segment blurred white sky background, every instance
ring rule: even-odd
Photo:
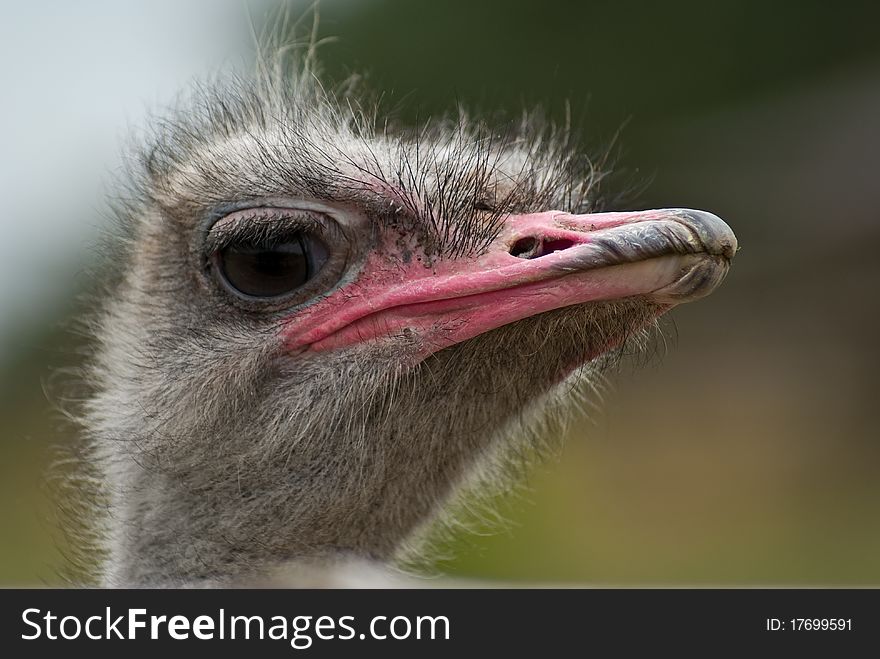
[[[139,2],[42,0],[38,2],[4,2],[0,11],[0,82],[3,92],[0,115],[3,136],[0,148],[0,191],[3,199],[0,232],[0,362],[29,339],[23,331],[36,320],[54,311],[83,282],[80,269],[104,219],[99,214],[105,191],[121,161],[122,150],[132,132],[143,126],[148,113],[165,109],[192,78],[241,65],[253,45],[244,0],[156,0]],[[265,3],[249,0],[248,4],[256,16],[265,10]]]

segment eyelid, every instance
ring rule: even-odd
[[[327,231],[327,226],[320,213],[310,210],[303,210],[291,208],[269,208],[262,207],[241,210],[222,217],[209,228],[205,241],[206,253],[209,255],[233,244],[283,241],[296,233],[307,233],[322,239]]]

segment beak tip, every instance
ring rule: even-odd
[[[731,261],[739,247],[735,234],[726,222],[716,215],[706,211],[691,209],[669,209],[696,234],[707,253],[722,256]]]

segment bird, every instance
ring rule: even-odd
[[[326,88],[310,55],[283,67],[281,50],[261,56],[257,73],[199,85],[173,116],[160,120],[133,160],[130,182],[115,202],[114,277],[88,324],[94,347],[83,370],[90,389],[78,417],[84,434],[78,483],[91,489],[91,555],[97,583],[108,586],[254,585],[283,572],[289,581],[347,583],[353,565],[378,573],[419,552],[464,496],[502,486],[540,452],[541,439],[571,417],[610,359],[642,340],[671,307],[709,295],[725,278],[738,245],[731,228],[715,214],[693,209],[613,210],[603,200],[604,164],[582,154],[572,134],[531,114],[501,129],[462,113],[411,128],[384,117],[356,83]]]

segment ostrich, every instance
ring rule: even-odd
[[[254,583],[279,570],[306,565],[389,565],[417,550],[462,494],[494,485],[535,452],[548,427],[561,423],[610,357],[643,335],[670,307],[707,295],[723,280],[737,247],[732,230],[714,214],[688,209],[604,212],[599,192],[603,172],[573,148],[569,134],[530,117],[502,135],[467,117],[441,120],[415,130],[395,129],[358,101],[353,85],[332,92],[319,85],[309,67],[275,69],[262,62],[260,76],[203,87],[175,118],[161,123],[137,160],[131,191],[116,207],[123,233],[117,243],[118,277],[90,325],[96,345],[86,376],[93,387],[80,417],[87,437],[83,468],[95,489],[100,580],[104,585],[165,586]]]

